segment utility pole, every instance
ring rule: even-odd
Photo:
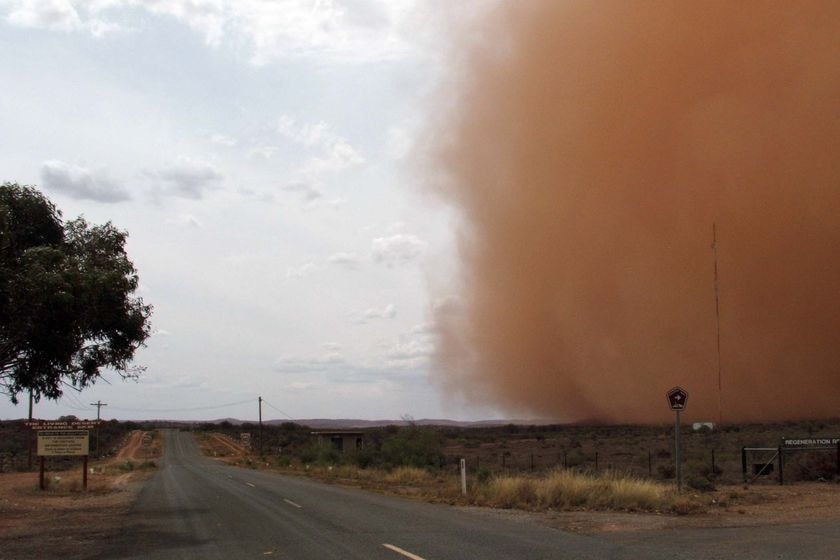
[[[28,469],[32,469],[33,440],[33,434],[34,430],[30,430],[28,444]],[[28,419],[31,424],[33,417],[33,393],[31,388],[29,391],[29,404]]]
[[[722,378],[721,355],[720,317],[719,294],[718,260],[717,255],[716,227],[716,223],[713,223],[713,242],[711,247],[713,251],[714,259],[714,281],[715,301],[716,323],[717,368],[718,380],[718,424],[722,425]]]
[[[99,400],[95,403],[89,403],[93,406],[97,406],[97,420],[96,435],[96,439],[95,452],[98,459],[99,457],[99,429],[100,411],[102,406],[107,406],[107,404],[102,402]]]
[[[259,413],[259,454],[261,458],[263,455],[263,448],[262,425],[262,400],[261,396],[258,397]]]

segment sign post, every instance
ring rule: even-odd
[[[681,387],[677,386],[668,391],[666,395],[671,409],[675,411],[675,474],[678,493],[681,492],[682,484],[682,469],[681,452],[680,429],[680,412],[685,409],[688,397],[688,393]]]
[[[84,459],[82,480],[84,489],[87,490],[87,482],[89,447],[89,430],[96,427],[100,422],[84,421],[33,421],[24,424],[29,428],[37,433],[37,454],[40,458],[39,479],[39,485],[42,491],[46,489],[45,478],[45,456],[82,456]]]

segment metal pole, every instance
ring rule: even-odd
[[[40,464],[39,485],[41,490],[45,490],[45,458],[42,454],[40,457]]]
[[[748,482],[747,481],[747,466],[746,447],[742,447],[742,471],[744,483]]]
[[[783,485],[783,468],[784,464],[783,453],[783,447],[779,445],[778,449],[779,465],[779,485]]]
[[[263,455],[263,446],[262,425],[262,416],[261,412],[262,406],[262,400],[261,396],[258,397],[259,411],[259,454],[261,458]]]
[[[84,455],[83,476],[83,488],[86,492],[87,489],[88,475],[88,455]]]
[[[714,255],[714,281],[715,301],[716,323],[717,357],[718,391],[718,425],[722,424],[722,377],[721,354],[720,323],[719,288],[718,263],[717,252],[716,229],[716,223],[713,223],[713,240],[712,247]]]
[[[681,452],[680,443],[680,409],[675,409],[675,463],[676,461],[675,470],[678,493],[681,492],[682,484]]]

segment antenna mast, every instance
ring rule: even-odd
[[[720,324],[719,287],[717,248],[716,231],[716,223],[713,223],[713,242],[711,247],[713,251],[714,259],[714,283],[715,301],[716,323],[716,339],[717,361],[718,391],[718,425],[722,424],[722,388],[721,347]]]

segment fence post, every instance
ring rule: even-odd
[[[783,447],[780,445],[778,448],[779,471],[779,485],[783,485],[783,467],[784,463],[783,454]]]
[[[747,464],[746,451],[746,447],[742,447],[742,471],[743,479],[744,483],[747,483]]]
[[[652,454],[650,450],[648,450],[648,464],[649,476],[652,476]]]
[[[595,455],[595,471],[599,470],[598,469],[598,453],[596,450]]]
[[[713,448],[711,451],[711,472],[714,476],[716,473],[715,455],[715,451]]]
[[[533,453],[531,454],[530,455],[530,470],[533,471],[534,469],[534,457]]]
[[[504,451],[501,456],[502,462],[502,469],[505,469],[505,456]]]
[[[567,469],[568,469],[568,464],[567,453],[565,449],[563,452],[563,458],[564,468]],[[840,449],[840,442],[838,445],[838,449]],[[838,451],[838,454],[840,454],[840,451]]]

